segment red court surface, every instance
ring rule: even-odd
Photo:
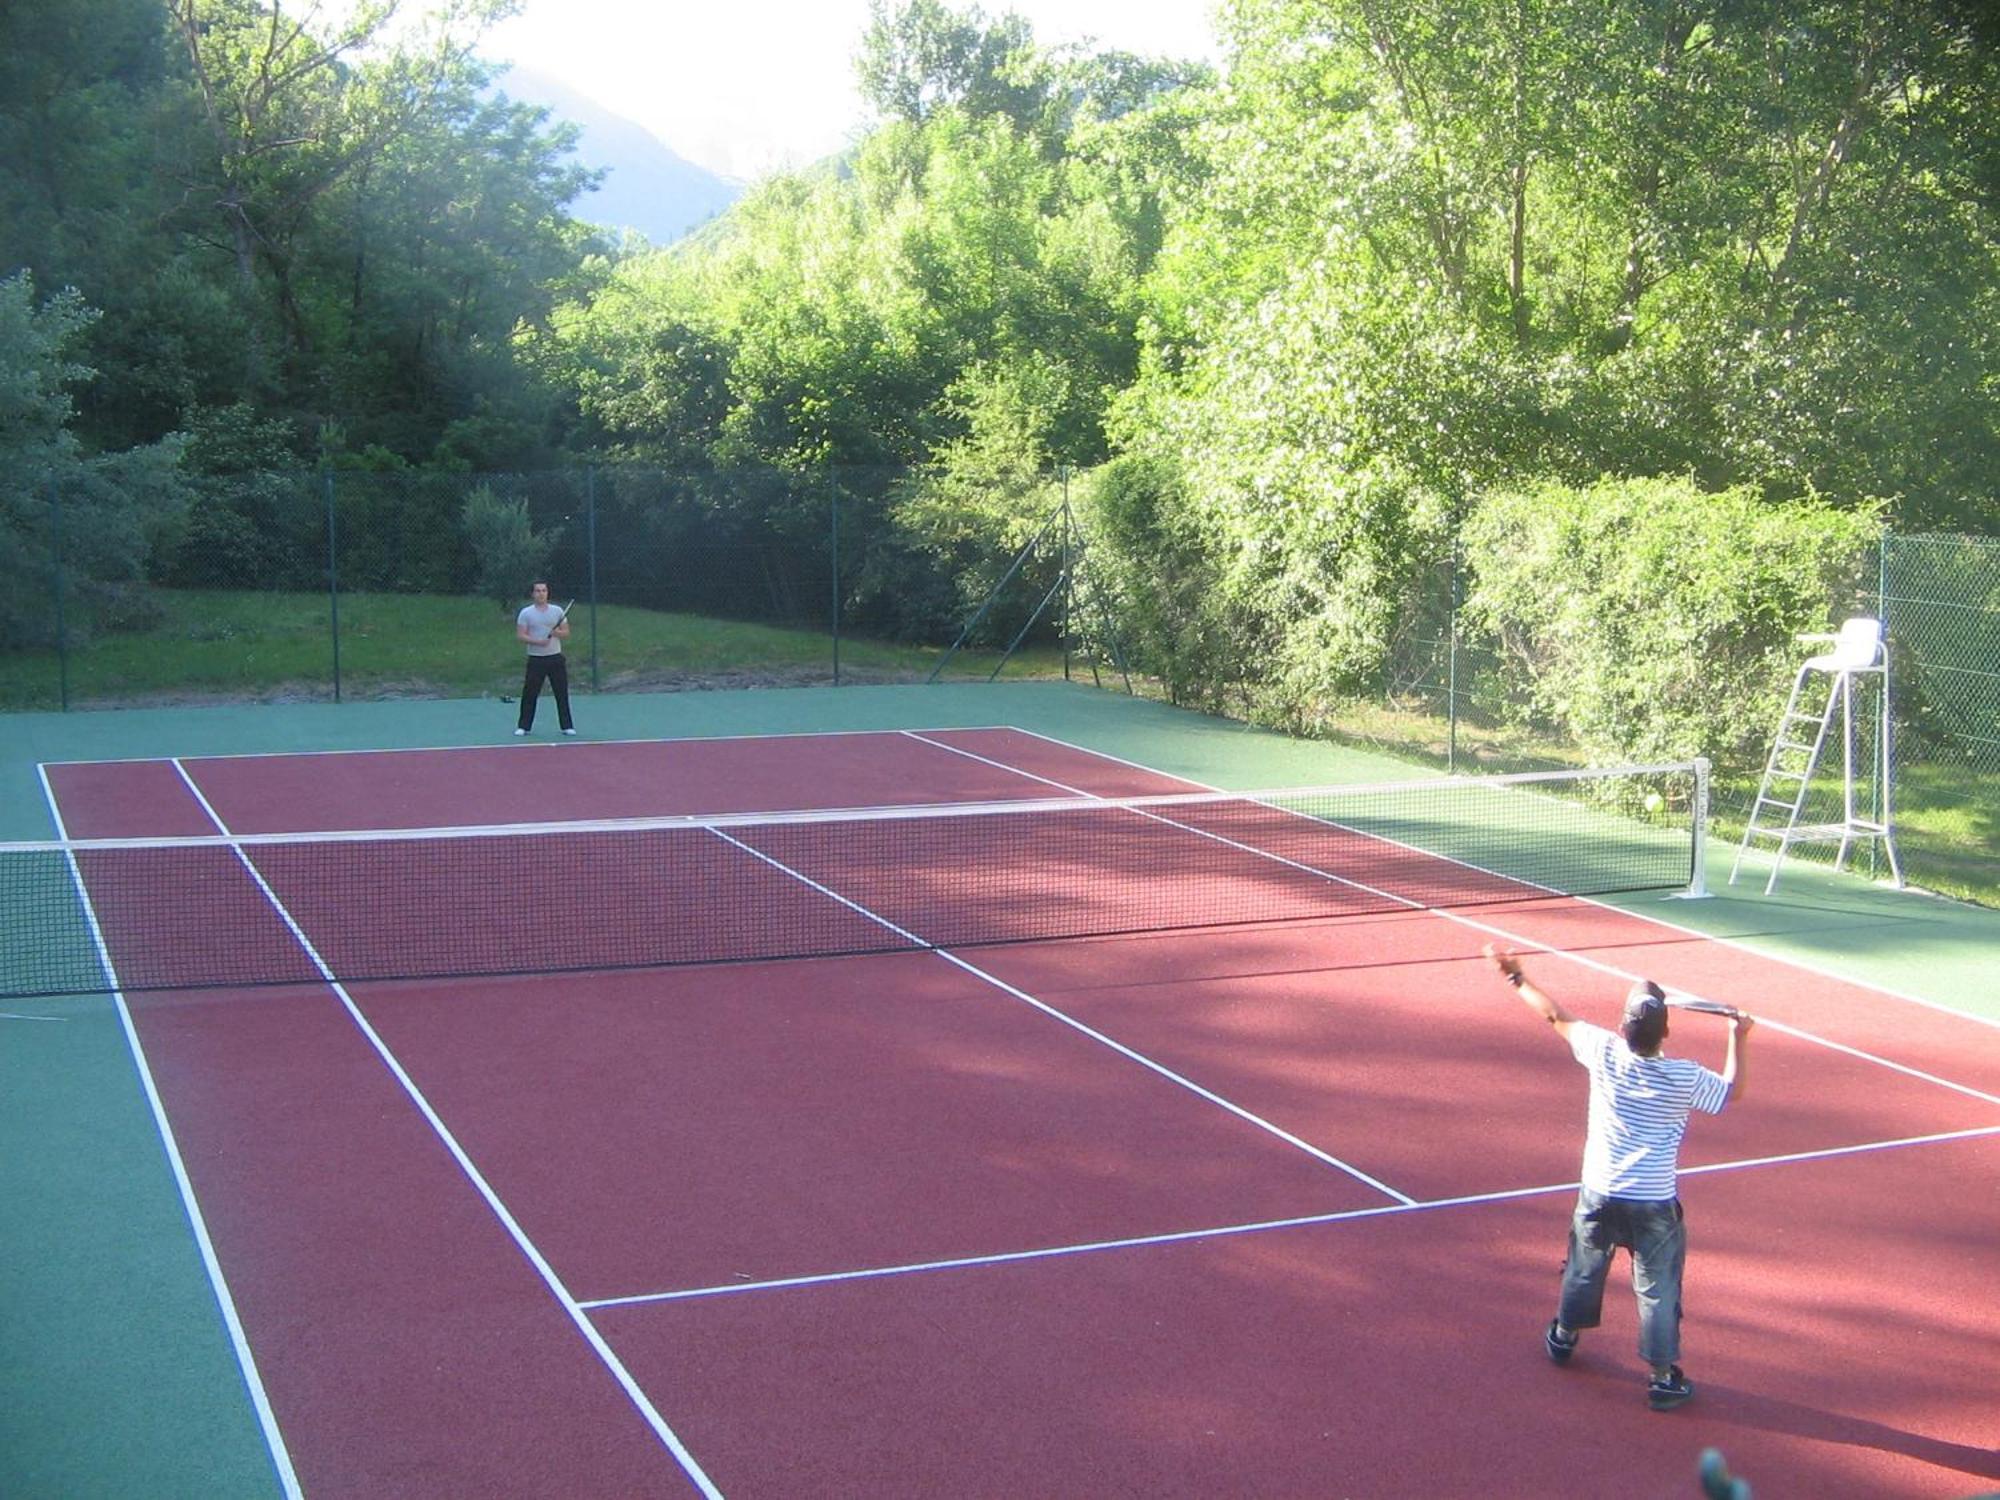
[[[1141,1496],[1690,1495],[1700,1449],[1719,1445],[1762,1496],[1964,1496],[2000,1485],[2000,1031],[1571,899],[932,953],[499,978],[131,994],[126,1003],[267,1404],[274,1449],[309,1495]],[[60,819],[73,836],[359,828],[695,812],[1150,793],[1181,783],[1013,730],[48,767]],[[1564,1369],[1541,1354],[1582,1140],[1584,1075],[1477,957],[1491,939],[1532,947],[1530,972],[1578,1011],[1609,1022],[1632,972],[1759,1012],[1747,1097],[1691,1127],[1682,1183],[1692,1234],[1685,1361],[1700,1394],[1680,1412],[1648,1412],[1622,1264],[1600,1329]],[[281,872],[230,938],[284,945],[292,917],[338,976],[374,942],[418,939],[287,897]],[[98,914],[116,965],[217,935],[139,930],[106,885]],[[1720,1064],[1721,1022],[1677,1013],[1670,1050]],[[666,894],[693,908],[748,899],[705,885]],[[879,871],[827,872],[865,888]]]
[[[486,748],[195,758],[179,763],[156,761],[64,764],[46,768],[71,837],[140,837],[214,833],[216,825],[188,787],[197,786],[225,830],[249,834],[380,828],[471,827],[510,823],[1040,798],[1076,789],[1060,779],[1066,773],[1087,777],[1089,796],[1114,797],[1186,790],[1186,782],[1072,751],[1020,730],[998,729],[863,733],[651,742],[548,742]]]

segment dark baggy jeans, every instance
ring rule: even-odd
[[[1681,1289],[1686,1250],[1686,1230],[1679,1200],[1647,1201],[1609,1198],[1582,1189],[1574,1211],[1562,1281],[1558,1319],[1566,1329],[1579,1330],[1599,1326],[1607,1274],[1616,1250],[1622,1246],[1630,1252],[1633,1289],[1639,1310],[1639,1356],[1655,1368],[1675,1363],[1680,1354]]]
[[[528,655],[527,659],[517,727],[525,730],[532,729],[538,696],[544,679],[548,682],[557,706],[560,727],[566,730],[573,727],[568,691],[566,659],[561,653],[546,655]]]

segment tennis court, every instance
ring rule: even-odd
[[[2000,1029],[1697,936],[1663,897],[1694,876],[1692,840],[1630,811],[1642,790],[1679,809],[1692,794],[1672,767],[1608,794],[1535,780],[1229,796],[1038,732],[1001,727],[485,748],[48,763],[41,774],[63,844],[7,852],[41,871],[0,975],[21,1000],[108,966],[271,1459],[273,1489],[331,1495],[1285,1495],[1688,1494],[1699,1449],[1719,1445],[1765,1495],[1969,1495],[1999,1481]],[[1690,1408],[1648,1413],[1621,1271],[1602,1329],[1563,1370],[1540,1352],[1582,1140],[1583,1076],[1478,958],[1484,942],[1510,942],[1572,1007],[1607,1022],[1635,973],[1760,1015],[1751,1094],[1688,1137]],[[1720,1025],[1678,1017],[1673,1050],[1717,1062]],[[1658,889],[1660,919],[1593,901],[1591,894]]]

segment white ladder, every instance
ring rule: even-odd
[[[1764,892],[1773,891],[1785,857],[1794,843],[1839,842],[1834,868],[1840,869],[1857,839],[1876,839],[1886,852],[1896,886],[1904,884],[1890,819],[1889,653],[1877,618],[1847,619],[1837,635],[1800,636],[1800,641],[1833,643],[1833,650],[1810,658],[1799,670],[1778,727],[1728,882],[1734,884],[1744,855],[1755,838],[1774,840],[1778,847]],[[1879,686],[1879,710],[1869,765],[1879,796],[1879,817],[1866,816],[1857,806],[1856,727],[1854,701],[1856,679],[1873,677]],[[1800,823],[1812,780],[1838,712],[1843,752],[1842,818],[1836,822]],[[1826,698],[1816,712],[1800,708],[1814,676],[1827,676]]]

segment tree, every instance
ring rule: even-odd
[[[525,498],[502,499],[483,483],[468,490],[462,508],[462,526],[477,561],[480,592],[504,606],[520,597],[526,581],[542,574],[562,535],[562,526],[539,532],[533,530]]]
[[[1751,487],[1773,505],[1823,498],[1856,511],[1890,498],[1894,514],[1917,524],[2000,516],[1991,477],[2000,448],[2000,382],[1995,381],[2000,252],[1991,205],[2000,86],[1988,22],[1954,0],[1826,0],[1807,6],[1521,0],[1242,0],[1228,12],[1234,52],[1226,86],[1198,97],[1197,170],[1182,174],[1147,290],[1141,380],[1119,403],[1114,431],[1127,449],[1173,462],[1224,554],[1223,582],[1260,626],[1272,716],[1309,722],[1315,696],[1373,687],[1409,589],[1485,491],[1530,482],[1693,473],[1705,488]]]
[[[55,645],[59,602],[68,603],[61,620],[72,641],[84,638],[95,623],[133,615],[122,596],[142,580],[148,558],[170,533],[184,511],[186,496],[174,471],[180,445],[177,439],[113,454],[87,456],[70,428],[73,407],[68,387],[90,380],[93,372],[75,361],[72,353],[95,314],[73,290],[37,302],[30,274],[21,272],[0,282],[0,564],[15,583],[0,600],[0,630],[18,642]]]
[[[286,15],[285,0],[171,0],[170,19],[184,57],[188,85],[207,129],[206,149],[191,154],[184,166],[190,229],[230,255],[244,294],[254,299],[267,289],[286,348],[304,347],[311,341],[293,277],[297,246],[319,201],[337,184],[378,156],[422,108],[463,70],[472,35],[506,9],[506,0],[456,0],[448,10],[431,13],[429,33],[370,64],[351,61],[375,43],[397,9],[396,0],[360,0],[326,36],[313,30],[317,6],[300,16]],[[253,384],[265,378],[263,340],[254,327],[247,371]]]
[[[1050,100],[1051,73],[1046,60],[1035,47],[1029,23],[1013,12],[991,22],[976,5],[959,12],[936,0],[871,0],[871,21],[855,63],[863,99],[886,118],[921,125],[945,109],[955,109],[974,119],[997,115],[1024,129],[1037,125]]]

